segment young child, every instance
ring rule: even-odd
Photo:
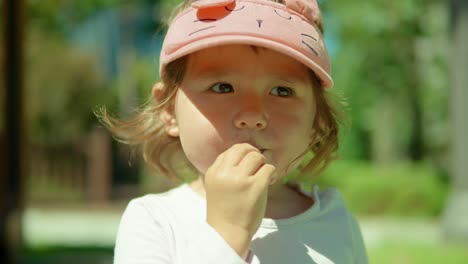
[[[133,120],[119,121],[102,112],[101,119],[120,140],[129,144],[142,146],[144,158],[162,173],[171,177],[190,165],[199,176],[194,182],[183,184],[165,193],[147,195],[131,201],[122,217],[116,241],[114,264],[151,264],[175,263],[179,264],[260,263],[272,264],[289,263],[368,263],[359,227],[355,219],[347,209],[338,191],[334,189],[322,191],[315,185],[311,193],[306,193],[296,184],[284,180],[287,174],[299,167],[309,175],[320,172],[332,159],[338,145],[338,129],[335,110],[328,99],[326,89],[332,86],[329,58],[324,44],[320,14],[316,0],[286,0],[282,3],[260,0],[188,0],[178,9],[165,38],[160,58],[161,81],[153,87],[153,103],[147,106]],[[305,158],[307,153],[313,153],[312,158]]]

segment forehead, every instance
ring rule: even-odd
[[[188,56],[187,74],[196,76],[211,75],[217,75],[235,72],[247,72],[253,74],[271,74],[283,78],[293,79],[297,81],[309,82],[310,76],[308,68],[298,61],[284,54],[270,49],[248,45],[226,45],[203,49]]]

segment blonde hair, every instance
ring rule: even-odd
[[[168,64],[164,73],[161,77],[161,81],[155,84],[155,88],[162,93],[149,101],[131,119],[121,120],[110,115],[104,107],[95,113],[98,118],[112,133],[115,139],[122,143],[141,148],[144,160],[163,175],[169,177],[177,179],[186,179],[186,175],[180,175],[181,170],[188,168],[192,171],[196,171],[183,153],[179,138],[170,137],[166,132],[163,123],[160,118],[160,113],[173,107],[176,92],[184,77],[188,57],[183,57]],[[332,97],[323,88],[314,72],[310,70],[310,75],[313,83],[312,87],[316,105],[316,115],[313,123],[314,137],[307,150],[294,160],[291,164],[303,158],[310,151],[314,155],[306,164],[302,164],[302,172],[307,172],[307,176],[320,174],[335,157],[338,146],[338,122],[341,118],[341,113]],[[190,5],[195,0],[188,0],[177,6],[171,17],[173,17]],[[318,26],[323,33],[321,18]],[[283,0],[273,1],[283,3]],[[253,50],[257,48],[252,46]]]

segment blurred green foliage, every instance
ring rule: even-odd
[[[336,0],[322,2],[329,15],[325,22],[331,31],[337,34],[338,44],[337,52],[333,60],[333,74],[335,82],[334,92],[343,94],[348,105],[346,109],[352,118],[352,126],[344,135],[341,152],[345,158],[373,160],[375,162],[384,163],[402,160],[419,160],[430,159],[442,166],[447,166],[443,157],[446,153],[448,124],[447,102],[448,90],[447,63],[448,41],[448,10],[445,2],[432,0],[370,1],[359,0],[355,1]]]
[[[33,24],[33,26],[58,34],[63,35],[69,28],[66,27],[65,21],[75,23],[81,22],[100,11],[113,7],[126,1],[120,0],[84,0],[80,1],[68,0],[43,0],[39,1],[33,0],[26,0],[27,10],[28,21]]]
[[[394,164],[388,166],[373,164],[368,162],[358,161],[335,161],[317,181],[321,188],[334,187],[338,188],[352,211],[357,214],[363,216],[387,215],[390,216],[425,216],[434,217],[440,214],[444,206],[448,191],[448,185],[440,175],[428,164],[410,162]]]
[[[390,264],[400,264],[404,263],[421,264],[437,264],[441,263],[460,264],[464,264],[468,258],[468,249],[466,245],[455,245],[446,243],[437,245],[412,243],[398,241],[385,244],[377,247],[377,248],[369,250],[369,263]]]
[[[333,60],[334,92],[343,96],[352,122],[351,127],[343,127],[340,155],[343,160],[333,163],[318,180],[322,185],[338,187],[352,210],[360,215],[439,216],[444,206],[449,184],[448,143],[448,54],[450,42],[448,36],[448,9],[444,1],[431,0],[387,1],[383,0],[369,1],[359,0],[355,1],[336,0],[322,2],[328,15],[325,21],[332,33],[337,34],[338,48]]]
[[[96,122],[92,110],[98,103],[106,103],[111,104],[114,96],[105,80],[102,72],[97,66],[95,58],[89,54],[72,47],[63,40],[43,32],[37,31],[33,28],[28,33],[25,58],[26,62],[25,105],[28,134],[29,140],[34,143],[47,144],[59,144],[74,141],[85,135]]]

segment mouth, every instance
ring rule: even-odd
[[[267,149],[263,147],[261,147],[256,144],[248,143],[250,144],[257,149],[263,154]]]
[[[255,148],[261,153],[263,154],[267,151],[269,150],[260,144],[255,143],[257,142],[245,141],[244,142],[248,144],[249,144]]]

